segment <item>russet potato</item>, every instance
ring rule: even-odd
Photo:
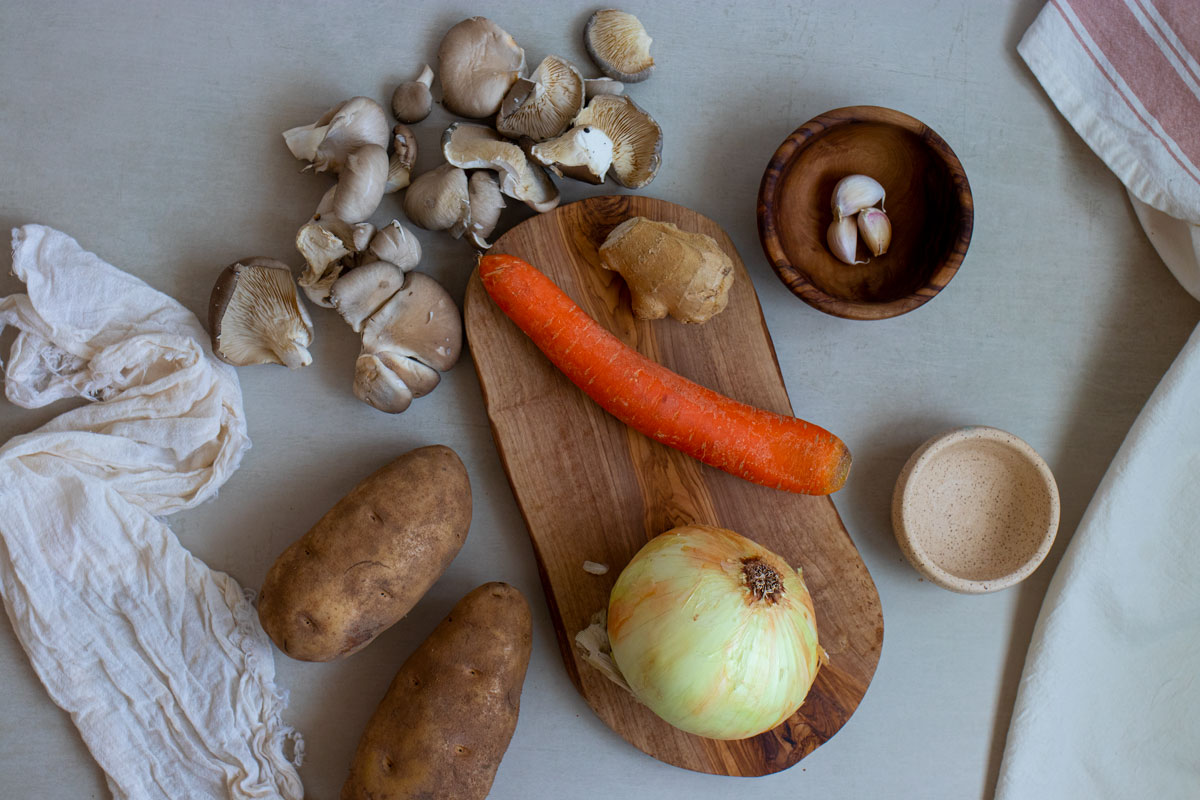
[[[412,450],[365,479],[323,516],[312,529],[285,550],[268,572],[257,600],[262,627],[285,654],[303,661],[329,661],[358,651],[407,614],[450,564],[467,537],[471,518],[471,490],[465,466],[452,449],[438,445]]]
[[[532,631],[529,607],[520,591],[505,583],[495,582],[480,586],[465,596],[401,667],[361,737],[348,778],[341,791],[341,800],[424,800],[428,798],[482,800],[487,796],[517,723],[521,691],[531,652]]]

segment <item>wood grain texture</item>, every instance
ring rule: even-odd
[[[878,661],[884,632],[877,591],[830,498],[797,495],[758,486],[704,465],[633,431],[600,409],[557,370],[489,298],[475,274],[467,287],[465,324],[494,437],[515,496],[527,524],[567,671],[593,710],[620,735],[655,759],[696,771],[741,776],[763,775],[785,769],[825,742],[844,725],[864,695]],[[578,658],[572,639],[606,603],[619,571],[650,538],[673,527],[694,522],[729,528],[756,540],[801,568],[815,602],[820,640],[831,656],[799,712],[775,729],[751,739],[724,743],[687,734],[670,726]],[[586,311],[633,348],[690,379],[739,400],[785,414],[793,413],[756,294],[732,242],[716,223],[681,206],[642,196],[593,197],[526,221],[497,240],[492,251],[520,256],[545,272]],[[632,318],[628,294],[619,276],[598,267],[598,247],[617,224],[638,214],[712,236],[733,259],[736,275],[727,310],[703,325],[686,326],[669,319],[647,322]],[[585,559],[610,565],[609,573],[598,577],[581,569]]]
[[[780,278],[796,296],[818,309],[842,318],[882,319],[913,311],[938,294],[953,278],[966,255],[973,227],[973,200],[967,176],[954,152],[936,132],[911,116],[887,108],[858,106],[833,110],[814,118],[789,135],[773,156],[760,184],[757,213],[760,237],[766,256]],[[892,224],[892,240],[888,252],[864,264],[848,265],[835,258],[827,247],[826,232],[833,219],[831,200],[836,182],[850,174],[865,174],[878,180],[887,192],[885,207]],[[860,258],[869,255],[860,243]]]

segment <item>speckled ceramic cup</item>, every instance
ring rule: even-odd
[[[894,531],[903,553],[916,569],[939,586],[962,593],[985,593],[1007,588],[1028,577],[1047,556],[1059,526],[1060,504],[1056,483],[1045,461],[1023,440],[1005,431],[985,426],[970,426],[942,433],[925,442],[908,460],[901,472],[893,494],[892,515]]]

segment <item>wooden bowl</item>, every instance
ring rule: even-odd
[[[774,153],[761,182],[757,210],[759,233],[766,256],[783,282],[804,301],[821,311],[849,319],[883,319],[909,312],[933,298],[955,275],[968,249],[973,225],[973,201],[968,181],[959,159],[939,135],[915,118],[883,107],[857,106],[833,110],[812,119],[793,132]],[[831,199],[837,181],[850,174],[865,174],[881,182],[886,192],[884,206],[893,226],[889,251],[862,264],[848,266],[829,252],[826,235],[833,218]],[[859,258],[870,255],[860,240]]]
[[[1013,434],[987,426],[968,426],[937,435],[923,444],[904,465],[893,494],[892,517],[894,532],[904,555],[917,570],[940,587],[963,593],[986,593],[1009,587],[1028,577],[1046,557],[1056,536],[1061,511],[1057,486],[1049,467],[1031,446]]]

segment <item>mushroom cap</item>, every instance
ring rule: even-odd
[[[649,52],[652,40],[637,16],[615,9],[603,9],[594,13],[585,26],[584,43],[589,55],[604,74],[612,79],[629,83],[639,82],[648,78],[654,67],[654,61]]]
[[[369,218],[378,207],[385,192],[389,173],[389,160],[385,147],[374,144],[366,144],[349,154],[346,158],[332,197],[331,212],[337,218],[347,223],[360,223]]]
[[[457,360],[461,352],[462,329],[461,315],[453,299],[445,289],[431,277],[421,272],[408,272],[401,288],[367,319],[362,331],[363,353],[393,353],[415,359],[428,366],[440,371],[448,370]]]
[[[471,220],[467,233],[471,242],[479,249],[488,249],[491,245],[485,240],[493,231],[499,219],[502,209],[506,206],[496,175],[489,170],[477,170],[470,175],[468,182],[470,200]]]
[[[469,198],[466,172],[451,163],[445,163],[418,176],[408,188],[404,196],[403,207],[408,219],[416,225],[428,230],[444,230],[449,229],[469,218]]]
[[[332,305],[355,332],[361,332],[365,321],[386,303],[404,284],[404,272],[393,264],[385,261],[377,261],[362,265],[340,276],[333,284],[329,292]]]
[[[627,188],[638,189],[650,183],[654,178],[661,163],[662,131],[659,124],[627,96],[596,95],[575,120],[575,127],[595,127],[607,134],[613,145],[613,159],[610,172],[617,183]]]
[[[370,98],[358,96],[349,99],[331,108],[315,123],[290,129],[284,132],[285,143],[296,158],[310,162],[317,173],[329,170],[339,174],[349,155],[364,145],[371,144],[387,148],[389,124],[382,106]]]
[[[554,208],[559,202],[559,191],[542,167],[528,159],[520,147],[505,139],[489,127],[467,123],[453,123],[447,129],[442,138],[443,154],[448,162],[464,169],[492,169],[499,172],[501,192],[523,202],[540,213]]]
[[[438,54],[438,67],[443,93],[443,103],[452,113],[469,118],[489,117],[497,112],[505,95],[524,70],[525,64],[524,51],[511,36],[490,19],[478,16],[466,19],[451,27],[440,44]]]
[[[416,236],[397,220],[394,221],[380,229],[371,240],[368,247],[370,252],[376,259],[393,264],[403,272],[409,271],[419,263],[422,253],[420,244]]]
[[[526,135],[535,141],[543,141],[562,134],[584,106],[584,81],[578,70],[569,62],[555,55],[547,55],[528,79],[521,78],[514,83],[502,102],[496,121],[496,127],[499,132],[514,139]]]
[[[624,85],[619,81],[606,77],[600,77],[602,78],[584,79],[585,99],[590,101],[595,95],[606,94],[621,95],[624,90]]]
[[[418,150],[417,138],[411,128],[402,123],[394,126],[392,133],[392,151],[390,157],[385,193],[392,193],[408,186],[411,181],[411,173],[416,161]]]
[[[422,121],[430,114],[432,107],[432,97],[430,89],[433,78],[433,72],[429,66],[425,65],[421,73],[416,79],[399,84],[393,94],[391,103],[393,112],[397,119],[402,123],[416,123]]]
[[[218,278],[210,297],[209,324],[214,354],[223,361],[238,366],[273,363],[295,368],[309,365],[312,359],[306,348],[311,344],[313,331],[311,320],[297,293],[290,267],[274,259],[257,257],[238,261],[226,268]]]
[[[613,142],[603,130],[597,127],[577,126],[561,136],[532,146],[530,152],[533,159],[558,174],[595,184],[602,183],[613,162],[614,150]]]

